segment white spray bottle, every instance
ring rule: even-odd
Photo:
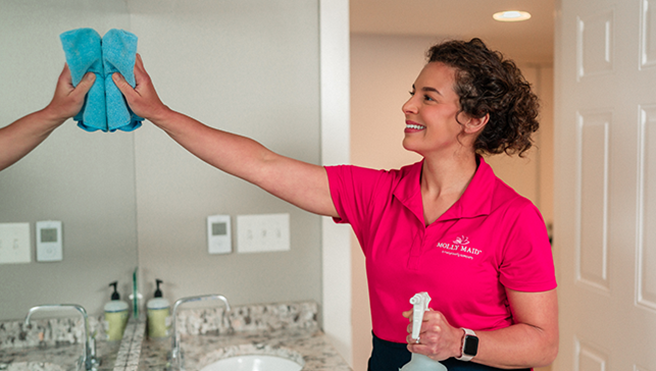
[[[410,299],[410,303],[413,304],[413,317],[412,338],[419,341],[419,336],[423,320],[424,312],[428,310],[428,305],[431,299],[427,292],[421,292],[416,294]],[[415,353],[411,353],[411,360],[400,369],[400,371],[448,371],[448,369],[441,363],[421,354]]]

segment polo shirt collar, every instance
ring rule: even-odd
[[[477,170],[467,188],[458,201],[437,220],[445,220],[475,217],[485,215],[489,215],[492,205],[492,197],[496,183],[494,180],[496,178],[492,169],[485,161],[482,156],[477,155],[477,159],[479,163]],[[424,218],[420,184],[423,165],[424,160],[413,164],[402,169],[402,177],[393,192],[394,196],[420,220],[423,225]]]

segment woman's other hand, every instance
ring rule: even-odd
[[[408,350],[413,353],[423,354],[435,360],[440,361],[453,357],[459,357],[461,353],[462,340],[464,336],[464,330],[451,326],[441,312],[430,309],[424,313],[418,344],[412,337],[412,331],[413,325],[412,320],[413,314],[413,310],[403,312],[403,316],[411,320],[407,328],[408,334],[406,339],[408,343]]]

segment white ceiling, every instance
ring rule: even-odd
[[[350,25],[352,33],[425,36],[440,38],[469,38],[478,37],[484,40],[491,48],[499,50],[508,56],[521,62],[551,63],[553,59],[555,0],[350,0]],[[532,13],[532,18],[526,21],[505,23],[493,20],[492,13],[505,10],[523,10]]]

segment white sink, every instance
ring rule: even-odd
[[[246,355],[234,356],[220,360],[203,367],[200,371],[300,371],[303,367],[303,366],[291,360],[276,356],[259,354],[257,355]]]

